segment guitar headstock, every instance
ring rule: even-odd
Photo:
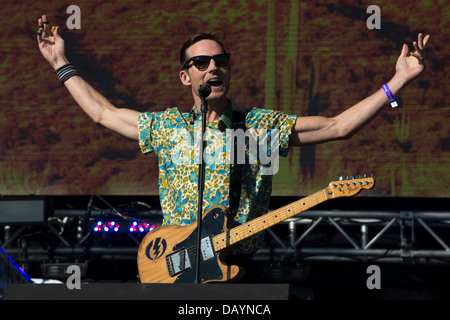
[[[351,196],[355,195],[363,189],[370,189],[374,187],[375,183],[373,176],[369,177],[365,175],[363,177],[359,176],[358,178],[352,177],[348,177],[344,178],[340,177],[338,181],[332,181],[326,189],[327,195],[335,198],[343,196]]]

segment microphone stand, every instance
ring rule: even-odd
[[[198,91],[202,102],[201,106],[202,122],[201,134],[200,153],[199,155],[201,159],[199,165],[198,191],[199,195],[198,200],[197,230],[197,238],[196,259],[197,257],[196,266],[196,270],[195,283],[198,284],[200,283],[200,274],[201,252],[201,240],[202,236],[201,233],[202,229],[203,201],[203,194],[205,182],[205,168],[204,151],[206,146],[206,142],[204,141],[204,137],[206,129],[206,116],[208,109],[208,105],[206,99],[211,92],[211,88],[209,84],[205,83],[199,86]]]

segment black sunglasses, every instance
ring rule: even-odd
[[[219,54],[212,56],[205,56],[203,55],[199,56],[195,56],[186,61],[181,69],[182,70],[189,68],[193,65],[200,71],[205,71],[209,66],[211,58],[212,60],[213,58],[217,67],[224,68],[229,66],[230,58],[231,55],[228,53],[221,53],[223,54]],[[189,66],[187,66],[192,60],[193,64]]]

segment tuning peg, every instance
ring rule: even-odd
[[[351,176],[351,179],[355,179],[355,177],[353,176]]]
[[[342,176],[340,176],[339,178],[338,176],[338,181],[340,181],[344,180]]]

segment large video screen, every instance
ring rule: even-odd
[[[273,194],[289,196],[306,195],[324,187],[341,176],[375,175],[376,187],[363,195],[390,197],[450,197],[450,139],[449,67],[450,11],[445,1],[378,1],[375,9],[363,1],[277,1],[273,0],[197,1],[144,1],[92,0],[69,3],[53,0],[42,2],[8,0],[1,5],[2,29],[0,75],[0,194],[5,195],[158,195],[157,155],[141,153],[137,143],[97,125],[79,108],[38,50],[36,39],[37,21],[41,14],[47,15],[51,25],[59,25],[63,31],[67,57],[75,64],[85,80],[117,106],[142,111],[158,111],[172,106],[188,112],[194,104],[189,90],[179,81],[179,50],[182,43],[194,34],[207,31],[219,34],[232,58],[232,85],[229,96],[235,105],[279,110],[300,116],[334,116],[375,92],[394,75],[396,62],[403,43],[412,44],[419,32],[432,35],[426,50],[427,70],[420,78],[409,84],[397,97],[403,105],[393,109],[388,105],[379,116],[349,140],[291,149],[288,156],[280,160],[280,169],[274,177]]]

